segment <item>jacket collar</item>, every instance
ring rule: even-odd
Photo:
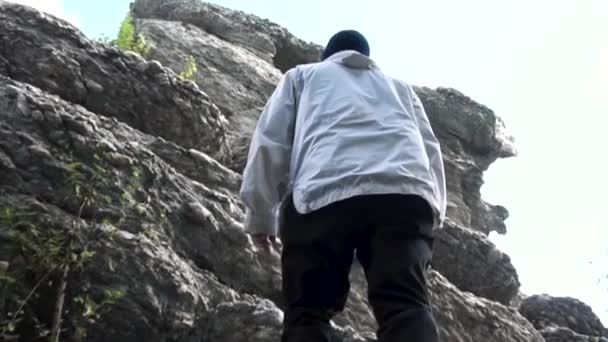
[[[365,69],[378,68],[377,64],[370,58],[362,54],[357,51],[351,50],[345,50],[334,54],[324,61],[333,62],[343,64],[352,68],[361,69]]]

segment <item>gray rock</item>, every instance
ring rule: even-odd
[[[434,313],[439,326],[441,340],[448,342],[466,342],[491,341],[502,342],[511,341],[542,342],[543,338],[526,319],[513,308],[478,297],[468,292],[461,292],[444,277],[433,270],[429,277],[430,294]]]
[[[0,77],[0,150],[9,157],[15,168],[0,168],[0,191],[4,206],[14,206],[26,200],[42,203],[53,212],[44,213],[35,208],[29,209],[50,222],[71,220],[78,213],[81,203],[67,184],[73,173],[70,164],[81,164],[83,184],[96,199],[84,208],[82,217],[86,235],[92,242],[89,248],[96,252],[93,262],[79,278],[111,288],[125,288],[127,294],[114,313],[92,327],[90,341],[108,338],[119,341],[138,339],[161,342],[171,334],[189,334],[193,328],[190,321],[223,302],[239,299],[236,291],[258,294],[276,301],[279,284],[278,256],[260,256],[239,226],[243,214],[238,200],[232,191],[233,184],[218,185],[224,180],[231,181],[232,172],[219,167],[208,158],[195,158],[200,168],[207,162],[209,169],[221,174],[206,179],[203,172],[194,181],[175,170],[175,166],[191,164],[192,154],[176,144],[172,147],[183,160],[172,164],[153,152],[158,149],[159,139],[145,135],[117,121],[93,114],[80,107],[46,94],[39,89]],[[202,220],[191,220],[192,214],[184,208],[194,202],[204,216]],[[129,159],[132,163],[115,165],[113,159],[117,154]],[[39,158],[41,148],[49,152],[45,158]]]
[[[78,104],[97,114],[116,118],[144,132],[173,141],[183,146],[195,148],[218,157],[227,154],[225,136],[227,121],[210,99],[191,82],[183,82],[169,69],[162,66],[156,61],[147,61],[137,54],[130,52],[125,53],[105,45],[91,42],[76,29],[65,22],[27,7],[1,1],[0,9],[0,73],[13,79],[32,84],[73,103]]]
[[[60,232],[78,215],[80,202],[65,185],[73,171],[70,167],[74,162],[80,163],[85,183],[101,199],[84,206],[80,220],[84,238],[95,255],[74,278],[67,301],[70,314],[65,317],[65,338],[86,332],[87,341],[115,340],[194,341],[205,337],[242,336],[220,317],[234,317],[235,321],[248,327],[248,332],[258,340],[276,338],[279,329],[277,309],[269,302],[247,299],[246,293],[269,299],[280,306],[279,256],[275,253],[257,250],[239,226],[244,214],[230,184],[220,184],[232,179],[232,172],[219,166],[208,157],[196,157],[196,162],[205,163],[219,174],[208,178],[202,173],[195,180],[180,172],[179,165],[192,165],[192,152],[176,145],[159,149],[159,139],[141,133],[115,120],[96,115],[31,86],[0,77],[0,149],[11,161],[14,168],[0,168],[1,204],[2,208],[18,206],[34,215],[33,224],[52,228]],[[462,292],[434,272],[431,277],[434,307],[445,339],[451,341],[536,341],[534,331],[522,317],[501,305]],[[352,286],[359,295],[350,298],[349,309],[360,318],[348,320],[336,327],[336,333],[354,342],[369,339],[373,324],[364,300],[364,283],[360,281]],[[94,323],[76,331],[68,327],[78,326],[79,309],[75,296],[83,291],[97,297],[106,289],[123,289],[127,295],[108,307]],[[40,307],[27,307],[40,320],[44,319]],[[163,153],[172,150],[176,152],[172,160],[155,153],[160,149]],[[32,288],[31,280],[22,284],[23,288]],[[95,170],[103,173],[103,177],[95,178]],[[162,145],[172,144],[161,140]]]
[[[151,58],[161,61],[165,65],[178,72],[184,69],[188,55],[193,56],[197,62],[198,73],[194,76],[196,82],[228,116],[235,115],[256,106],[263,106],[265,101],[273,91],[282,73],[271,64],[257,56],[248,49],[235,45],[205,31],[196,26],[182,22],[153,19],[137,19],[137,26],[138,32],[142,33],[153,48]]]
[[[600,337],[593,337],[579,334],[567,328],[561,327],[551,326],[545,328],[540,331],[544,338],[546,342],[608,342],[608,338]]]
[[[498,250],[494,244],[483,234],[463,227],[448,219],[445,224],[444,229],[439,230],[435,240],[432,265],[438,271],[447,278],[461,290],[471,292],[479,296],[508,305],[517,296],[520,285],[516,271],[508,255]]]
[[[193,56],[197,62],[196,82],[213,100],[230,122],[227,132],[228,143],[232,152],[229,157],[222,160],[228,167],[240,172],[245,164],[244,157],[247,153],[249,139],[246,139],[254,129],[257,119],[266,101],[270,96],[281,76],[280,71],[248,49],[228,42],[193,25],[179,22],[154,19],[137,19],[137,30],[144,35],[153,48],[151,57],[160,61],[177,72],[183,70],[188,56]]]
[[[515,309],[475,295],[471,293],[461,291],[434,269],[427,274],[432,309],[438,324],[441,341],[460,342],[494,341],[498,342],[515,341],[529,342],[534,341],[544,341],[536,329]],[[359,331],[372,332],[377,328],[366,299],[367,288],[362,268],[356,264],[351,273],[351,289],[346,310],[334,320],[337,324],[357,326]]]
[[[598,317],[588,305],[574,298],[564,297],[554,297],[547,295],[533,295],[523,300],[518,310],[538,329],[541,330],[552,327],[559,327],[566,328],[578,334],[594,337],[598,337],[605,336],[605,328]]]
[[[198,27],[207,32],[235,45],[248,49],[267,62],[272,63],[275,67],[284,72],[296,65],[319,60],[322,48],[314,44],[305,42],[292,35],[288,30],[266,19],[198,0],[136,0],[132,6],[132,12],[137,18],[158,19],[188,23]]]
[[[460,225],[480,231],[488,235],[492,230],[505,235],[506,229],[504,221],[508,216],[508,212],[504,207],[487,204],[481,199],[480,190],[483,183],[483,173],[496,159],[512,157],[517,154],[512,137],[507,134],[503,121],[490,109],[474,101],[458,91],[453,89],[439,88],[435,90],[424,87],[416,87],[416,91],[422,101],[434,131],[441,143],[444,159],[449,197],[448,208],[448,216]]]

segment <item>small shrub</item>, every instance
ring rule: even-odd
[[[183,79],[194,81],[196,74],[198,70],[196,60],[192,55],[188,56],[188,57],[186,61],[186,65],[184,69],[179,75],[180,78]]]
[[[133,51],[137,53],[146,58],[150,56],[151,49],[146,42],[144,37],[141,33],[136,33],[134,20],[131,15],[127,15],[121,23],[117,37],[113,42],[115,46],[119,48],[119,49]]]

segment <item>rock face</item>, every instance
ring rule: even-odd
[[[451,342],[504,341],[543,341],[542,337],[523,316],[517,313],[516,309],[482,298],[478,297],[471,293],[461,291],[438,272],[433,270],[428,275],[428,280],[433,312],[438,323],[441,341]],[[372,331],[377,328],[365,299],[367,289],[362,268],[356,264],[351,275],[351,292],[346,310],[335,321],[340,324],[358,326],[359,330]]]
[[[260,110],[282,73],[291,66],[316,60],[321,48],[299,40],[277,25],[251,15],[192,0],[137,0],[132,6],[138,29],[153,45],[152,60],[91,41],[65,22],[26,7],[0,1],[0,338],[32,342],[50,334],[56,321],[61,321],[61,341],[236,341],[271,342],[279,339],[282,313],[279,254],[256,248],[242,231],[243,207],[237,196],[250,135]],[[510,260],[486,239],[485,233],[494,230],[504,232],[505,208],[488,205],[479,196],[483,171],[497,158],[516,154],[500,120],[489,110],[454,90],[417,88],[444,148],[450,192],[450,223],[438,238],[434,267],[428,277],[433,306],[443,342],[541,342],[544,338],[522,314],[507,305],[516,295],[519,284]],[[334,320],[336,341],[373,341],[376,326],[366,299],[366,288],[361,269],[355,265],[351,274],[352,287],[346,311]],[[176,75],[187,55],[194,55],[200,68],[195,83],[181,81]]]
[[[191,24],[227,42],[241,46],[251,51],[267,62],[272,63],[275,67],[284,72],[296,65],[319,60],[322,49],[320,46],[302,41],[290,33],[284,28],[265,19],[234,10],[196,0],[139,0],[134,2],[132,9],[133,14],[139,18],[153,18],[171,21],[178,21]]]
[[[460,225],[480,231],[488,235],[492,230],[505,235],[506,229],[504,221],[508,216],[508,212],[504,207],[490,205],[481,199],[480,190],[483,183],[483,173],[495,159],[515,156],[517,152],[513,144],[513,138],[506,133],[503,121],[488,108],[475,102],[463,94],[453,89],[440,88],[435,90],[419,86],[416,90],[422,101],[434,131],[441,143],[445,166],[449,198],[448,207],[448,216]]]
[[[78,31],[65,22],[44,14],[30,11],[24,7],[3,2],[0,13],[0,73],[13,79],[32,84],[101,115],[114,117],[144,132],[176,142],[184,146],[199,149],[220,158],[225,151],[225,134],[227,121],[210,99],[193,84],[179,81],[171,70],[154,61],[146,61],[135,53],[121,53],[117,50],[89,41]]]
[[[498,250],[494,244],[483,234],[463,227],[448,219],[445,224],[443,229],[438,232],[434,246],[434,255],[432,266],[462,290],[471,292],[479,296],[505,304],[509,305],[517,294],[520,285],[516,271],[507,255]],[[471,275],[483,275],[480,277]]]
[[[599,318],[588,305],[574,298],[562,297],[553,297],[546,295],[535,295],[527,298],[520,305],[519,310],[535,327],[541,331],[547,340],[566,341],[569,336],[581,335],[576,340],[573,336],[571,341],[591,341],[592,337],[598,339],[603,336],[608,339],[608,332],[602,324]]]
[[[259,114],[283,72],[298,64],[318,61],[322,50],[320,46],[304,42],[290,34],[286,29],[262,18],[196,0],[147,0],[134,2],[132,9],[138,30],[144,35],[153,47],[151,57],[176,70],[183,70],[187,55],[194,57],[197,63],[198,71],[195,77],[196,81],[210,96],[230,121],[230,133],[227,137],[232,154],[225,162],[227,166],[238,172],[242,171],[246,162],[246,154],[250,135],[254,128]]]
[[[567,328],[561,327],[552,326],[540,330],[546,342],[608,342],[608,338],[602,337],[592,337],[575,333],[575,332]]]
[[[234,196],[231,183],[239,177],[198,152],[143,134],[115,120],[96,115],[33,87],[2,77],[0,81],[0,133],[2,210],[15,210],[33,218],[27,223],[33,227],[49,227],[57,234],[67,233],[70,222],[77,220],[80,237],[95,254],[82,268],[69,274],[66,308],[75,315],[64,317],[65,335],[71,339],[82,333],[87,341],[192,341],[221,339],[227,341],[241,341],[246,334],[253,341],[274,341],[280,332],[281,312],[274,303],[280,303],[279,264],[278,255],[256,250],[238,226],[243,214]],[[475,341],[479,338],[489,341],[542,341],[539,335],[525,319],[512,309],[461,292],[436,272],[430,275],[434,306],[444,339],[450,341]],[[77,319],[85,311],[77,299],[84,294],[99,303],[104,301],[104,293],[113,289],[124,291],[124,296],[100,312],[94,323]],[[47,305],[31,301],[25,323],[51,324],[44,317]],[[88,204],[68,186],[75,174],[82,179],[81,193],[89,193]],[[214,171],[207,176],[198,174],[196,181],[176,170],[186,165],[184,173],[189,174],[195,166]],[[21,279],[23,288],[33,288],[39,270],[33,269]],[[24,264],[35,264],[35,260],[15,261],[14,255],[1,255],[2,260],[10,260],[9,268],[17,269]],[[335,332],[353,341],[365,341],[351,329],[337,328]],[[350,301],[361,308],[366,308],[361,298]],[[360,317],[371,317],[368,308]],[[230,317],[230,325],[225,324],[225,317]],[[6,307],[15,307],[9,300]],[[491,327],[482,322],[494,322]],[[19,229],[9,225],[5,229]],[[165,158],[170,153],[174,159]]]

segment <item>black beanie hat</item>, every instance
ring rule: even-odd
[[[368,42],[364,36],[357,31],[353,30],[345,30],[337,33],[330,39],[322,55],[322,60],[326,59],[332,55],[338,52],[346,50],[354,50],[359,52],[369,57],[370,53],[370,48]]]

